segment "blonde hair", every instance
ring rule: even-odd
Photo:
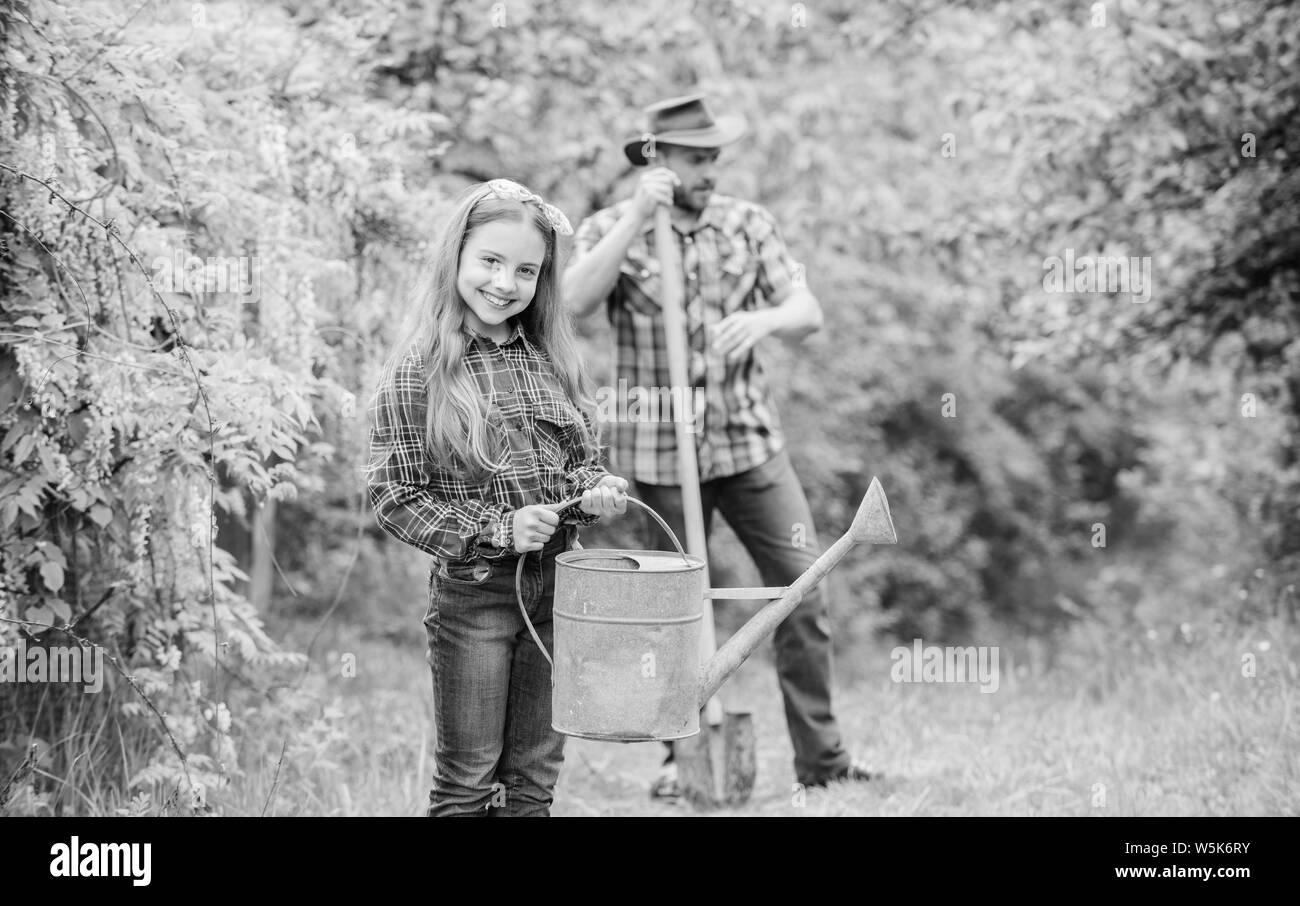
[[[456,286],[461,254],[471,232],[484,224],[499,221],[529,222],[544,240],[545,252],[530,305],[516,317],[524,333],[549,360],[566,396],[578,410],[576,422],[585,455],[593,455],[597,444],[582,413],[592,408],[593,401],[569,312],[562,308],[555,227],[539,201],[521,201],[500,197],[485,183],[469,187],[459,198],[416,291],[414,345],[425,361],[425,382],[428,404],[425,436],[431,459],[441,468],[482,482],[501,466],[509,451],[504,436],[490,437],[487,415],[489,404],[465,364],[466,343],[471,340],[464,331],[466,306]],[[410,341],[402,341],[395,355],[399,360],[410,348]]]

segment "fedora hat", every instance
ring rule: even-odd
[[[660,101],[645,108],[648,131],[624,143],[624,153],[634,166],[644,166],[649,162],[644,153],[646,145],[651,143],[698,148],[716,148],[732,143],[743,137],[747,130],[747,123],[741,115],[724,115],[714,118],[700,93]]]

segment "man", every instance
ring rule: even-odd
[[[699,389],[678,396],[685,404],[677,415],[693,419],[706,532],[717,508],[755,561],[765,585],[790,585],[819,554],[810,508],[784,449],[784,438],[753,347],[767,335],[798,339],[821,328],[821,309],[783,243],[772,216],[760,206],[714,193],[719,149],[744,137],[747,124],[738,116],[713,117],[700,94],[664,100],[647,108],[649,132],[627,142],[623,152],[634,165],[646,167],[631,198],[590,215],[576,232],[572,263],[565,277],[565,296],[578,317],[589,316],[604,303],[613,329],[615,387],[636,389],[639,398],[667,399],[670,382],[660,298],[659,264],[654,245],[654,217],[659,205],[670,205],[674,231],[683,262],[690,384],[703,390],[703,411],[693,412]],[[873,775],[845,751],[830,701],[831,646],[826,596],[814,590],[775,632],[777,670],[794,751],[796,780],[810,786],[837,779],[868,780]],[[635,479],[637,496],[661,514],[681,537],[685,537],[673,416],[661,410],[658,421],[630,420],[612,425],[613,457],[621,473]],[[654,792],[672,796],[676,779],[667,772]],[[665,535],[653,526],[651,548],[672,549]]]

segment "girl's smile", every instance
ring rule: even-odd
[[[517,300],[513,298],[507,298],[499,296],[487,290],[480,290],[480,292],[489,302],[495,306],[505,308],[513,304]]]
[[[484,224],[471,232],[462,250],[457,278],[457,289],[466,306],[466,324],[475,331],[499,343],[509,337],[508,319],[524,311],[533,300],[546,251],[545,244],[537,230],[529,222],[500,220]]]

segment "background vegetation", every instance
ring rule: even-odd
[[[881,792],[832,794],[820,810],[894,813],[1091,812],[1100,782],[1113,809],[1142,813],[1294,813],[1300,767],[1289,705],[1297,686],[1294,586],[1300,577],[1300,174],[1300,12],[1286,2],[814,2],[433,2],[394,0],[76,3],[0,1],[0,53],[0,644],[101,644],[114,660],[104,695],[53,685],[0,684],[0,813],[412,813],[428,787],[428,693],[419,626],[427,561],[377,531],[361,483],[366,401],[448,200],[470,181],[509,175],[539,190],[576,220],[631,191],[619,140],[639,130],[642,104],[696,88],[751,120],[751,137],[726,152],[721,189],[771,208],[827,312],[826,331],[802,346],[761,349],[822,535],[835,537],[875,474],[889,495],[901,543],[848,559],[833,579],[842,712],[853,742],[909,781]],[[954,690],[890,685],[887,646],[912,640],[999,645],[1011,683],[973,708]],[[640,754],[577,745],[561,785],[563,811],[592,814],[643,809]],[[1043,262],[1064,254],[1149,257],[1152,294],[1047,292]],[[769,670],[755,663],[735,685],[765,717],[764,771],[790,772]],[[177,256],[250,263],[247,290],[163,279]],[[736,544],[723,533],[713,556],[720,576],[753,578]],[[595,320],[582,325],[598,381],[606,379],[607,330]],[[628,523],[601,528],[586,545],[634,543]],[[957,757],[974,741],[989,758],[978,777]],[[760,813],[789,811],[780,784]]]

